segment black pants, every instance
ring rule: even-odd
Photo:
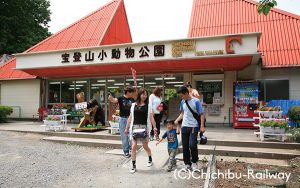
[[[159,137],[160,131],[160,125],[162,118],[163,115],[161,114],[154,114],[154,118],[156,123],[157,133]],[[152,126],[152,129],[150,135],[153,136],[154,136],[154,131]]]
[[[183,156],[184,163],[187,165],[191,165],[191,162],[196,163],[198,160],[198,153],[197,142],[198,128],[186,127],[182,127],[181,132],[182,138]],[[191,157],[192,155],[192,161],[191,159],[190,155]]]

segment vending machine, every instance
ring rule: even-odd
[[[234,83],[234,88],[233,109],[233,128],[254,128],[253,123],[254,125],[254,121],[253,117],[255,117],[259,115],[255,113],[255,110],[257,110],[259,103],[258,97],[259,95],[259,85],[257,81],[239,81]]]

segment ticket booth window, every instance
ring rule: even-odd
[[[203,100],[204,103],[209,104],[213,104],[213,99],[218,97],[222,97],[222,87],[223,81],[221,80],[205,80],[201,81],[196,81],[196,88],[198,91]]]

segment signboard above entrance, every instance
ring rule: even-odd
[[[257,54],[257,46],[260,33],[247,33],[245,34],[206,37],[196,38],[190,38],[178,40],[163,41],[140,43],[134,43],[115,45],[99,46],[86,48],[41,52],[16,54],[17,58],[16,68],[24,70],[26,69],[45,68],[57,67],[80,66],[92,65],[111,64],[136,62],[138,63],[155,61],[172,60],[188,59],[207,58],[225,56],[227,57],[239,55],[248,55]]]

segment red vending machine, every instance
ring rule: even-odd
[[[259,115],[253,112],[257,110],[259,102],[258,98],[259,92],[259,85],[257,81],[240,81],[235,83],[234,84],[234,88],[233,109],[233,128],[254,128],[253,123],[255,122],[254,121],[253,117],[257,117]]]

